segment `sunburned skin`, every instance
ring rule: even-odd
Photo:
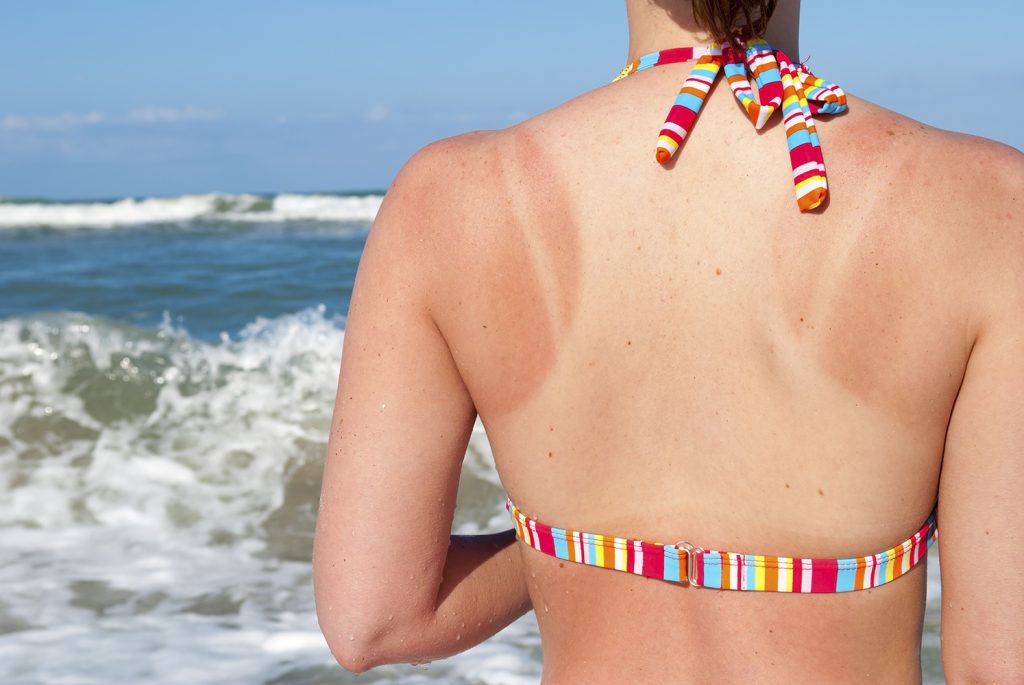
[[[470,198],[465,224],[450,226],[452,245],[469,245],[474,257],[459,261],[459,277],[450,286],[458,307],[438,312],[442,327],[451,327],[456,360],[481,415],[495,421],[510,413],[530,399],[545,382],[556,362],[557,342],[571,328],[578,304],[581,263],[577,221],[571,197],[547,152],[527,134],[500,140],[481,140],[487,160],[477,184],[487,186],[494,203],[474,204]],[[530,167],[531,175],[508,173]],[[500,394],[481,391],[501,386]]]

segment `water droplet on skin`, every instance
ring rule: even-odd
[[[354,635],[350,635],[349,638],[350,641],[354,641],[355,638]]]
[[[536,575],[534,571],[531,571],[531,578],[536,578]]]
[[[549,612],[549,607],[545,602],[544,608],[544,612],[547,613]]]
[[[457,634],[455,639],[457,640],[455,641],[460,641],[461,639],[461,634]]]
[[[388,617],[388,621],[392,621],[393,619],[393,615],[389,615]]]

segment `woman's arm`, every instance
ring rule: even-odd
[[[950,685],[1024,683],[1024,585],[1021,580],[1020,552],[1024,542],[1024,528],[1021,523],[1024,487],[1024,234],[1021,230],[1024,213],[1024,155],[987,143],[993,153],[976,177],[985,180],[983,207],[978,206],[971,226],[983,240],[982,255],[975,249],[965,250],[962,259],[972,260],[972,268],[984,281],[971,295],[981,324],[949,425],[940,481],[938,517],[942,584],[941,647],[945,676]]]
[[[314,578],[318,618],[332,652],[345,667],[358,672],[381,663],[422,661],[455,653],[482,641],[526,611],[529,602],[511,532],[483,537],[450,537],[458,480],[476,410],[445,340],[431,314],[451,250],[442,237],[450,222],[452,197],[472,182],[458,177],[470,144],[465,137],[433,144],[416,155],[396,177],[371,231],[359,266],[347,320],[338,389],[327,454],[314,549]]]

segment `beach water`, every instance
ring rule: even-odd
[[[425,667],[399,666],[378,668],[356,679],[336,666],[317,628],[312,597],[310,558],[319,484],[344,332],[344,318],[360,253],[382,197],[370,195],[208,195],[105,202],[0,201],[0,588],[0,683],[11,684],[190,683],[415,683],[450,682],[513,685],[538,682],[541,669],[540,639],[531,614],[476,649]],[[456,532],[470,533],[510,527],[486,435],[478,424],[467,451],[456,516]],[[942,683],[938,654],[939,565],[934,551],[929,558],[929,601],[922,654],[926,683]]]

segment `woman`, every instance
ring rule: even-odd
[[[1024,595],[1011,559],[1021,537],[1012,519],[1024,482],[1024,238],[1021,231],[1024,161],[1011,147],[933,129],[851,96],[848,113],[821,124],[829,194],[796,207],[786,124],[770,118],[758,136],[719,78],[678,153],[652,160],[657,130],[666,129],[665,104],[694,65],[675,63],[646,68],[509,129],[468,134],[430,145],[411,159],[392,185],[365,247],[350,310],[316,538],[314,571],[320,624],[336,658],[349,670],[444,657],[484,640],[533,607],[544,643],[544,682],[919,682],[926,546],[900,576],[857,591],[770,592],[721,590],[589,567],[515,541],[515,532],[448,540],[461,461],[477,413],[486,427],[502,482],[518,509],[543,524],[671,545],[685,573],[696,573],[680,540],[708,549],[815,559],[864,558],[913,538],[938,503],[943,589],[942,652],[948,682],[1024,682]],[[778,64],[796,54],[799,1],[627,0],[631,61],[665,48],[721,43],[728,58],[730,34],[765,34]],[[698,578],[712,586],[710,566]]]

